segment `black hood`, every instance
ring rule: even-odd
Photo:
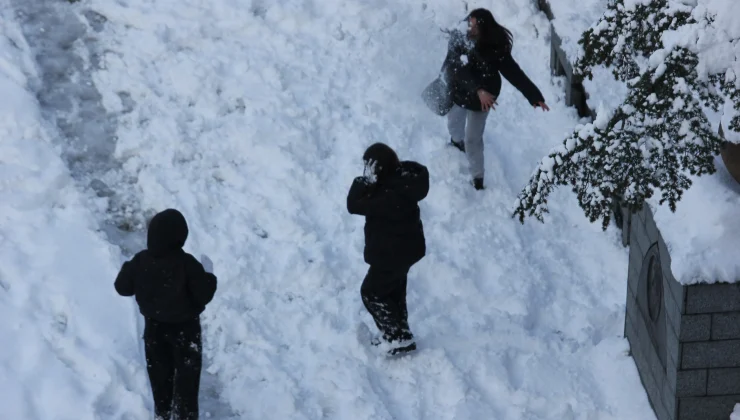
[[[147,248],[154,256],[162,256],[181,249],[185,243],[189,232],[187,223],[184,217],[178,210],[172,209],[167,209],[155,215],[149,223],[147,238]]]
[[[423,200],[427,195],[429,191],[429,176],[428,169],[423,165],[417,162],[411,161],[402,161],[390,179],[385,183],[395,191],[417,202]]]

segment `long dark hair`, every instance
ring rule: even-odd
[[[477,23],[478,35],[476,42],[476,49],[483,51],[492,49],[500,53],[505,54],[510,53],[513,47],[513,36],[509,30],[498,23],[490,11],[484,8],[479,8],[470,12],[465,19],[467,21],[471,18],[475,18]]]

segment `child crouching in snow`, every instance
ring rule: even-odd
[[[361,288],[362,301],[382,334],[382,339],[390,344],[389,354],[415,350],[416,345],[408,323],[408,314],[406,302],[407,276],[410,268],[424,257],[426,251],[425,240],[418,202],[425,198],[429,189],[429,175],[426,167],[414,161],[400,161],[393,149],[383,143],[375,143],[364,152],[365,176],[355,178],[348,194],[347,205],[349,213],[365,216],[365,237],[364,260],[370,266]]]
[[[147,366],[157,419],[168,420],[173,416],[180,420],[197,420],[199,414],[198,399],[202,361],[201,327],[199,317],[213,297],[217,287],[217,278],[212,272],[212,264],[206,255],[201,257],[202,264],[182,249],[188,236],[188,227],[184,217],[178,210],[168,209],[154,216],[149,225],[147,237],[147,249],[139,252],[131,260],[124,263],[115,281],[115,289],[121,296],[134,296],[145,319],[144,337]]]

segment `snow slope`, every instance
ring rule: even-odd
[[[29,81],[35,77],[33,59],[7,2],[0,1],[0,119],[0,316],[0,419],[123,419],[144,418],[148,415],[147,386],[144,367],[139,357],[133,304],[118,298],[111,285],[120,261],[120,253],[97,233],[87,199],[78,193],[70,175],[51,140],[53,133],[43,121],[38,103],[29,90]]]
[[[216,298],[203,315],[207,366],[217,383],[204,387],[208,395],[220,387],[220,397],[241,419],[654,419],[628,349],[623,333],[627,257],[614,232],[587,223],[568,191],[557,193],[549,223],[520,225],[510,216],[515,198],[538,159],[576,124],[576,111],[564,106],[561,89],[550,82],[546,18],[527,0],[470,2],[487,7],[515,34],[515,58],[544,93],[553,111],[544,115],[534,109],[506,82],[486,134],[487,191],[475,192],[469,184],[464,156],[448,146],[444,121],[425,110],[418,93],[438,72],[446,44],[438,28],[451,26],[465,14],[460,5],[445,1],[325,0],[235,1],[159,0],[155,1],[84,0],[67,7],[96,32],[75,44],[97,38],[99,63],[88,68],[106,112],[116,120],[114,159],[121,165],[104,174],[110,187],[136,199],[130,217],[142,221],[146,211],[176,206],[188,216],[191,232],[186,249],[211,255],[220,283]],[[25,345],[0,349],[3,384],[9,383],[0,418],[56,419],[81,418],[145,418],[149,405],[133,302],[115,296],[110,283],[120,263],[119,250],[104,242],[91,223],[108,207],[76,193],[61,162],[44,140],[43,132],[18,128],[18,137],[2,143],[1,159],[14,155],[12,173],[3,159],[3,181],[25,170],[22,180],[2,183],[2,213],[1,272],[0,308],[8,314],[0,336]],[[370,322],[359,300],[359,286],[367,268],[362,259],[362,219],[346,213],[345,196],[353,177],[362,172],[361,153],[373,141],[389,142],[404,159],[416,159],[429,167],[433,185],[422,207],[429,255],[411,271],[409,286],[410,322],[421,348],[413,357],[388,361],[370,356],[354,335],[359,322]],[[40,116],[30,98],[19,120],[38,128]],[[53,333],[49,324],[60,310],[68,318],[66,331]],[[28,348],[39,350],[37,370],[23,370]]]
[[[213,362],[207,368],[221,380],[224,398],[241,418],[311,419],[470,418],[522,419],[653,418],[622,334],[627,260],[612,231],[607,235],[586,222],[567,193],[556,196],[561,202],[547,225],[520,225],[510,217],[511,205],[537,159],[575,125],[576,112],[563,106],[561,90],[551,84],[548,67],[547,21],[528,0],[484,2],[515,33],[515,57],[541,88],[554,110],[546,115],[535,111],[507,84],[487,129],[487,192],[477,193],[468,185],[464,156],[446,147],[444,122],[424,109],[418,93],[438,72],[446,45],[438,28],[452,25],[465,14],[460,5],[444,1],[264,1],[198,0],[130,2],[106,0],[74,4],[79,13],[89,8],[108,18],[99,36],[108,49],[93,77],[109,113],[124,108],[119,92],[125,92],[135,105],[119,122],[116,155],[139,189],[142,208],[178,207],[187,215],[192,231],[188,247],[210,254],[221,282],[216,298],[204,314],[206,349]],[[373,141],[387,141],[405,158],[416,159],[430,167],[433,187],[422,207],[430,253],[411,273],[409,291],[410,320],[422,348],[414,357],[390,362],[369,357],[355,338],[357,322],[369,322],[359,300],[359,286],[367,268],[362,261],[362,220],[346,213],[345,197],[352,178],[361,171],[360,153]]]
[[[567,57],[573,61],[582,53],[582,48],[578,43],[583,33],[596,23],[607,9],[608,0],[547,0],[550,5],[554,17],[552,24],[555,30],[562,40],[561,46]]]

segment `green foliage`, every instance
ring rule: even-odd
[[[736,101],[736,109],[740,109],[740,94],[736,86],[717,74],[703,81],[697,73],[698,56],[684,47],[666,48],[662,40],[663,33],[694,22],[687,9],[669,5],[667,0],[650,0],[629,8],[624,6],[624,0],[610,0],[607,11],[593,28],[585,32],[580,41],[585,51],[575,64],[575,74],[591,79],[593,66],[602,65],[610,67],[616,79],[627,83],[630,89],[626,100],[609,115],[599,115],[594,123],[579,127],[543,160],[519,196],[514,215],[523,223],[527,215],[543,221],[543,215],[548,212],[547,199],[557,186],[570,186],[585,214],[591,222],[602,220],[602,228],[606,229],[610,221],[615,200],[632,211],[639,211],[646,200],[659,191],[661,204],[666,203],[674,211],[683,194],[692,184],[690,177],[715,173],[714,160],[724,142],[713,130],[704,112],[704,106],[718,111],[724,100],[720,92]],[[733,119],[731,129],[740,129],[740,116]],[[649,65],[648,57],[659,65]]]
[[[732,100],[734,104],[734,108],[736,115],[731,119],[729,129],[740,133],[740,88],[738,88],[737,84],[727,81],[722,84],[722,89],[725,94]]]
[[[626,100],[605,123],[598,122],[577,128],[564,142],[562,146],[552,151],[536,171],[526,188],[520,194],[515,214],[522,223],[527,215],[542,221],[547,210],[547,198],[556,186],[569,185],[577,196],[579,204],[591,222],[601,219],[603,230],[610,223],[613,199],[618,198],[622,205],[635,211],[640,209],[646,199],[652,197],[657,188],[661,193],[660,204],[667,202],[673,212],[685,189],[691,186],[689,175],[701,175],[715,172],[713,157],[719,152],[722,141],[712,129],[691,86],[697,83],[696,65],[698,60],[695,54],[683,48],[676,48],[668,54],[662,66],[630,82],[630,92]]]
[[[674,29],[689,22],[690,14],[686,11],[669,10],[667,0],[655,0],[645,4],[636,4],[633,9],[625,7],[624,0],[610,0],[606,12],[594,27],[584,32],[578,43],[584,48],[584,55],[578,59],[574,67],[576,74],[592,79],[591,68],[596,65],[610,66],[616,79],[624,81],[639,77],[640,73],[635,57],[646,57],[663,47],[661,37],[664,31]]]

